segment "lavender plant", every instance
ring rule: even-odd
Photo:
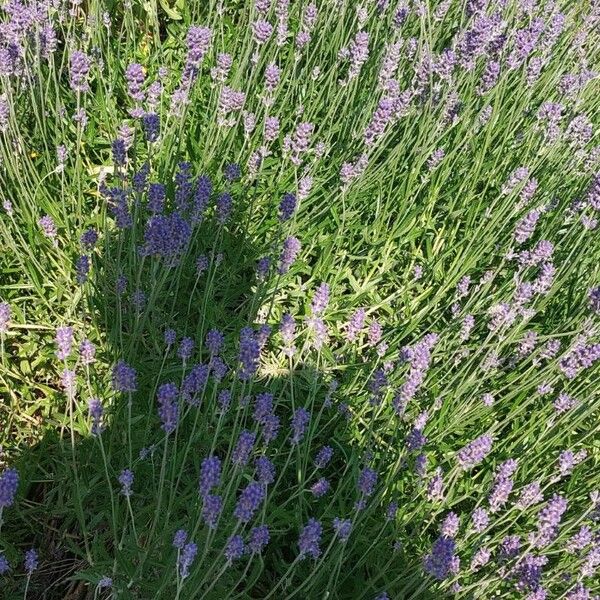
[[[10,0],[0,6],[0,393],[0,581],[7,598],[365,598],[598,598],[600,593],[599,338],[600,273],[596,240],[600,205],[600,147],[596,124],[599,111],[600,7],[597,2],[444,0],[359,2],[355,0],[140,3]]]

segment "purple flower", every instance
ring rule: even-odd
[[[250,532],[247,548],[247,552],[260,554],[264,548],[270,541],[270,535],[268,525],[261,525],[253,528]]]
[[[360,308],[353,314],[351,318],[346,327],[346,337],[348,341],[354,341],[362,330],[364,326],[365,321],[366,313],[365,309]]]
[[[597,596],[592,597],[589,589],[584,586],[581,582],[576,584],[574,589],[567,593],[564,600],[596,600]]]
[[[323,446],[316,455],[314,463],[317,468],[323,468],[327,466],[331,459],[333,455],[333,449],[329,446]]]
[[[445,579],[451,574],[458,572],[459,564],[459,560],[455,553],[455,543],[453,539],[441,535],[434,543],[432,547],[431,553],[426,556],[424,560],[424,570],[436,579],[441,580]]]
[[[491,450],[493,441],[490,435],[483,435],[468,444],[457,453],[457,460],[463,470],[468,470],[481,463]]]
[[[32,548],[25,552],[25,556],[24,565],[26,573],[30,576],[38,567],[38,554],[36,550]]]
[[[43,232],[45,236],[52,240],[55,246],[58,244],[56,239],[57,235],[57,229],[53,219],[49,215],[45,215],[39,219],[38,223]]]
[[[507,559],[515,557],[518,553],[521,545],[521,538],[517,535],[510,535],[503,538],[499,548],[500,552],[500,557]]]
[[[434,170],[441,162],[445,156],[445,152],[443,148],[438,148],[430,156],[427,161],[427,166],[430,171]]]
[[[558,531],[558,527],[564,513],[567,509],[567,499],[557,494],[555,494],[540,511],[538,517],[537,532],[532,534],[530,542],[540,549],[546,546],[556,537]]]
[[[166,189],[164,185],[160,183],[150,183],[148,190],[148,204],[147,202],[148,209],[151,213],[158,214],[162,212],[164,206],[164,202],[166,197]]]
[[[188,50],[186,60],[183,76],[185,81],[192,81],[197,75],[203,59],[209,50],[212,37],[212,30],[206,27],[192,26],[187,31],[186,42]]]
[[[284,352],[287,356],[291,356],[295,353],[296,349],[293,343],[295,335],[295,320],[289,313],[285,313],[282,317],[279,329],[282,338],[285,344]]]
[[[89,257],[86,255],[80,255],[75,263],[76,279],[78,284],[82,285],[86,282],[88,278],[90,265],[89,261]]]
[[[217,329],[212,329],[208,331],[205,340],[205,344],[211,355],[218,355],[222,348],[224,341],[224,337],[221,331]]]
[[[582,450],[576,453],[571,450],[567,450],[560,453],[558,460],[558,464],[559,476],[556,478],[559,479],[568,475],[572,472],[573,468],[583,461],[587,456],[586,450]]]
[[[142,251],[144,255],[160,257],[171,263],[175,263],[184,254],[188,247],[192,233],[191,224],[176,211],[168,215],[158,214],[153,216],[147,221],[144,232],[144,245]]]
[[[19,481],[19,475],[17,470],[13,468],[9,468],[4,470],[0,476],[0,510],[9,507],[13,504],[18,487]]]
[[[510,460],[502,464],[499,468],[495,478],[494,486],[488,498],[491,512],[496,512],[505,505],[512,490],[514,485],[511,476],[516,468],[516,461]]]
[[[348,52],[350,60],[350,67],[348,73],[348,81],[350,81],[357,77],[363,65],[368,58],[369,52],[368,43],[369,45],[369,34],[364,31],[359,31],[355,36],[348,49]]]
[[[75,51],[70,55],[69,65],[70,81],[72,89],[77,92],[87,92],[90,88],[87,80],[91,64],[90,58],[84,53],[80,51]]]
[[[568,553],[577,553],[593,542],[594,538],[592,529],[588,525],[583,525],[568,541],[565,548]]]
[[[120,493],[127,497],[131,496],[132,492],[131,487],[134,481],[134,476],[133,472],[129,469],[125,469],[121,471],[118,480],[122,487]]]
[[[160,117],[155,113],[151,112],[143,115],[142,120],[142,125],[144,132],[145,137],[148,142],[152,143],[157,141],[159,137],[160,133]]]
[[[276,438],[278,434],[280,427],[280,418],[273,414],[267,416],[262,423],[263,427],[262,433],[264,441],[268,444]]]
[[[371,496],[374,491],[378,476],[376,472],[372,468],[366,467],[360,471],[357,485],[358,489],[362,496]]]
[[[130,97],[137,102],[142,102],[144,98],[143,86],[145,78],[144,70],[141,64],[133,63],[127,66],[125,73],[125,77],[127,84],[127,90]]]
[[[521,491],[519,498],[516,504],[517,507],[524,510],[529,507],[542,501],[543,497],[540,484],[537,482],[532,482],[524,487]]]
[[[112,387],[117,392],[131,393],[137,391],[137,374],[134,368],[129,365],[123,360],[119,360],[112,369]]]
[[[220,484],[221,472],[221,460],[216,456],[211,456],[206,458],[202,462],[200,472],[199,493],[201,497],[206,497],[212,489]]]
[[[433,501],[440,501],[444,499],[444,492],[443,473],[442,469],[438,467],[435,472],[435,473],[430,479],[427,486],[427,496],[428,500]]]
[[[275,63],[271,63],[266,66],[265,71],[265,87],[268,93],[272,93],[278,85],[280,80],[280,69]]]
[[[588,296],[589,306],[591,310],[595,313],[600,315],[600,285],[599,287],[591,288],[588,292]]]
[[[189,373],[184,378],[181,391],[185,401],[194,406],[198,406],[200,402],[198,395],[204,391],[209,375],[209,366],[202,364],[194,365]]]
[[[352,524],[351,520],[347,519],[342,519],[335,517],[333,521],[333,527],[337,537],[340,542],[346,542],[350,535],[352,528]]]
[[[181,529],[176,532],[173,539],[172,545],[179,550],[183,549],[188,539],[188,535],[186,531]]]
[[[175,330],[171,328],[166,328],[164,334],[164,339],[165,345],[169,348],[175,344],[177,337],[176,331]]]
[[[0,333],[4,333],[8,332],[8,329],[11,317],[11,308],[9,304],[5,302],[0,302]]]
[[[241,558],[244,554],[245,546],[243,539],[240,535],[232,535],[228,540],[224,552],[224,554],[228,562],[230,563],[234,560]]]
[[[248,381],[256,372],[259,366],[260,354],[260,345],[254,331],[249,327],[244,327],[240,332],[240,337],[239,360],[241,364],[239,372],[239,378],[243,381]]]
[[[57,347],[56,355],[59,360],[66,360],[69,356],[71,352],[73,339],[73,328],[67,326],[57,328],[56,333],[55,340]]]
[[[178,568],[180,577],[184,579],[189,576],[189,570],[196,556],[198,549],[196,543],[190,542],[185,545],[181,551],[178,561]]]
[[[255,465],[257,476],[258,481],[263,485],[268,485],[274,482],[276,472],[275,467],[271,461],[265,456],[259,456],[255,461]]]
[[[486,565],[491,557],[491,551],[487,548],[483,547],[478,549],[473,556],[470,565],[470,569],[474,571]]]
[[[10,565],[4,554],[0,552],[0,576],[6,574],[10,569]]]
[[[203,497],[202,516],[203,519],[209,528],[213,529],[216,527],[222,508],[222,498],[218,495],[207,494]]]
[[[83,233],[80,238],[80,242],[83,247],[88,250],[92,250],[96,244],[98,240],[98,235],[97,231],[93,228],[87,228]]]
[[[483,95],[494,87],[497,83],[500,72],[500,62],[493,60],[489,60],[486,64],[486,66],[481,78],[477,91],[478,95]]]
[[[127,148],[123,139],[118,138],[113,141],[111,146],[112,152],[113,162],[118,166],[124,166],[126,162],[127,158]]]
[[[269,142],[275,140],[278,136],[280,123],[278,117],[266,117],[264,125],[264,133],[265,141]],[[294,200],[294,205],[291,210],[292,214],[295,209],[295,198],[293,194],[289,194]],[[284,194],[284,199],[288,195]],[[291,204],[291,200],[286,201]],[[283,198],[281,203],[283,204]],[[281,204],[280,206],[280,212],[281,210]]]
[[[233,63],[233,58],[230,54],[224,53],[218,53],[216,61],[216,66],[211,69],[211,77],[215,80],[220,82],[224,82],[228,75]]]
[[[535,590],[539,588],[540,582],[542,575],[542,567],[548,562],[548,558],[544,556],[535,556],[531,554],[526,554],[511,571],[511,576],[517,580],[515,585],[518,591],[531,590]]]
[[[397,512],[399,507],[397,502],[393,501],[387,506],[385,517],[387,521],[394,521],[396,518]]]
[[[331,486],[329,482],[326,478],[322,477],[316,482],[311,486],[310,490],[313,495],[317,498],[324,496],[329,490]]]
[[[457,514],[453,512],[449,512],[445,518],[440,529],[440,533],[444,536],[450,538],[455,538],[458,532],[460,522],[459,518]]]
[[[238,466],[245,466],[248,462],[251,453],[256,439],[256,433],[244,430],[240,434],[236,445],[232,454],[232,462]]]
[[[476,508],[473,512],[471,516],[471,521],[474,531],[479,533],[485,530],[489,523],[489,518],[488,514],[486,510],[482,508]]]
[[[322,530],[322,526],[320,522],[313,518],[310,518],[307,523],[302,529],[300,534],[298,543],[300,552],[299,557],[302,559],[308,555],[317,560],[321,553],[319,545],[321,540]]]
[[[328,285],[323,282],[319,286],[313,296],[311,304],[311,310],[313,315],[316,316],[321,315],[327,307],[329,300],[329,294],[330,290]]]
[[[267,21],[261,19],[252,23],[252,29],[255,41],[259,44],[265,44],[271,36],[273,32],[273,26]]]
[[[189,337],[184,337],[181,341],[177,353],[179,357],[182,361],[187,361],[191,358],[195,344],[194,340]]]
[[[279,258],[278,274],[282,275],[286,274],[294,262],[301,249],[301,243],[296,237],[289,237],[284,240],[282,251]]]
[[[243,522],[247,522],[252,519],[253,516],[265,497],[265,490],[264,486],[256,482],[251,482],[242,490],[233,513],[236,518]]]
[[[178,403],[179,391],[176,384],[170,382],[161,385],[158,389],[157,393],[158,411],[161,422],[162,429],[168,434],[173,432],[177,427],[179,416],[179,410]]]
[[[310,414],[305,408],[299,408],[294,411],[292,416],[291,423],[292,434],[291,443],[294,444],[298,444],[303,438],[310,420]]]
[[[435,334],[427,334],[418,342],[414,346],[406,347],[403,351],[410,365],[409,371],[405,381],[401,386],[397,395],[393,402],[394,408],[397,414],[401,415],[405,409],[408,403],[416,394],[423,383],[431,361],[431,353],[439,337]]]
[[[284,222],[290,219],[293,215],[296,208],[296,195],[289,193],[285,193],[282,198],[279,207],[279,217],[280,221]]]
[[[95,397],[89,399],[88,406],[89,414],[92,420],[91,431],[93,435],[100,435],[104,429],[104,427],[102,423],[102,419],[104,411],[101,403],[99,399]]]
[[[288,139],[288,145],[291,152],[291,162],[297,166],[301,164],[301,156],[308,151],[310,143],[310,139],[314,131],[314,124],[307,122],[301,122],[296,128],[294,135]]]

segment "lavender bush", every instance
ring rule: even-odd
[[[600,3],[545,0],[381,0],[128,2],[8,0],[0,6],[0,514],[0,595],[4,598],[141,599],[306,598],[373,599],[480,598],[585,600],[600,597],[600,386],[600,246],[596,243],[600,203]]]

